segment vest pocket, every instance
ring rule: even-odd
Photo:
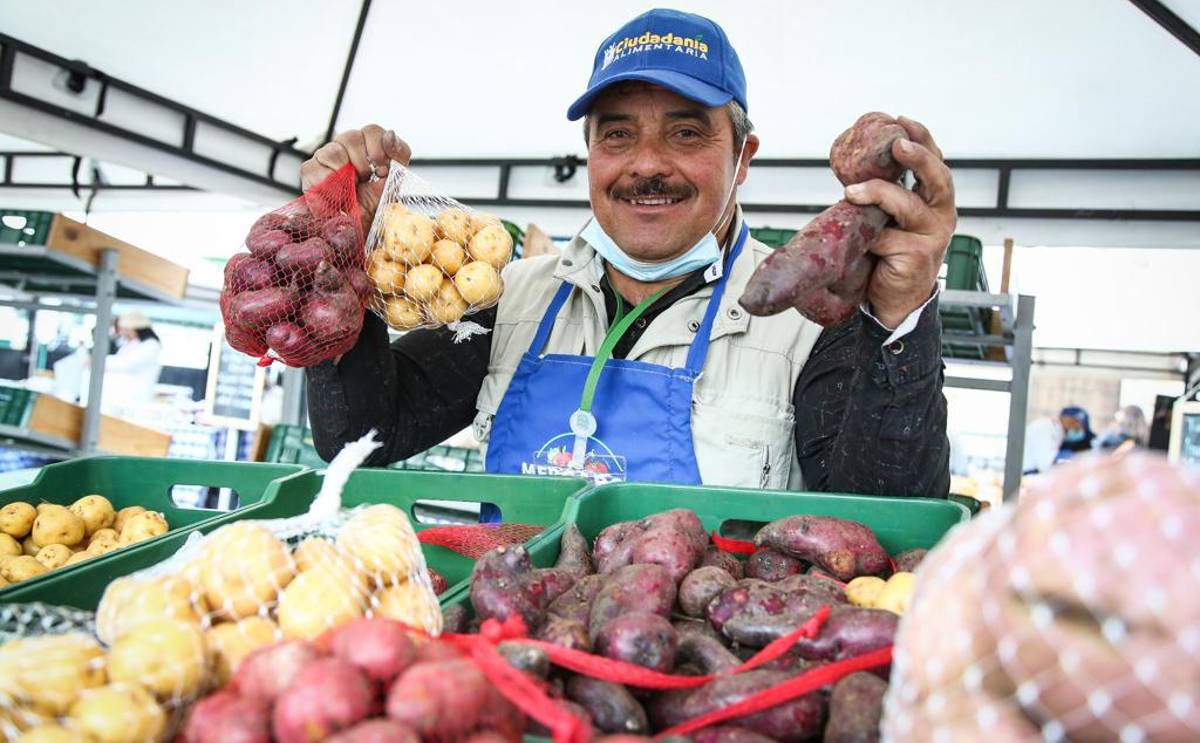
[[[703,484],[766,489],[784,489],[787,485],[793,458],[795,417],[790,405],[771,414],[769,407],[760,401],[723,401],[718,406],[693,401],[693,442]]]

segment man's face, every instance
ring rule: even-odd
[[[725,214],[726,197],[736,176],[738,184],[745,180],[746,168],[734,162],[732,123],[725,108],[707,108],[665,89],[643,83],[626,83],[613,86],[596,99],[590,113],[588,168],[591,207],[602,228],[628,255],[643,261],[663,261],[684,253],[716,226]],[[747,163],[758,144],[752,134],[742,161]]]
[[[1060,415],[1060,421],[1065,432],[1077,431],[1082,433],[1085,432],[1082,422],[1078,419],[1072,416]]]

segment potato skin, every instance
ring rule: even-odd
[[[643,563],[659,564],[667,568],[676,584],[701,561],[708,544],[707,536],[696,514],[688,509],[675,509],[653,515],[636,522],[623,522],[608,527],[597,536],[594,555],[598,573],[607,574],[627,565]]]
[[[928,550],[923,548],[915,548],[898,553],[894,558],[896,572],[915,572],[917,568],[928,552]]]
[[[666,567],[655,564],[635,564],[620,568],[611,575],[592,603],[589,619],[589,633],[593,638],[610,620],[629,612],[648,612],[664,617],[669,616],[676,599],[676,585]]]
[[[880,609],[843,607],[834,610],[830,615],[815,638],[802,638],[795,644],[795,651],[799,656],[808,660],[834,661],[856,656],[893,644],[900,616],[888,611]]]
[[[770,582],[777,582],[792,575],[801,574],[804,570],[804,563],[800,560],[769,548],[761,548],[749,557],[745,566],[745,577],[761,579]]]
[[[745,646],[758,649],[795,630],[811,617],[820,607],[829,603],[828,598],[808,592],[788,592],[762,581],[746,579],[733,588],[724,591],[707,606],[707,616],[711,624],[725,636]]]
[[[714,546],[709,546],[706,550],[701,562],[701,566],[705,566],[712,565],[723,568],[733,577],[738,580],[744,578],[744,563],[732,554],[721,550]]]
[[[735,578],[722,568],[714,566],[702,566],[689,573],[680,584],[678,591],[678,602],[684,614],[694,617],[703,617],[709,603],[724,590],[733,587],[736,583]]]
[[[823,743],[873,743],[880,740],[880,727],[884,695],[888,688],[888,683],[874,674],[865,672],[858,672],[844,677],[834,685],[829,702],[829,718],[824,731]]]
[[[835,175],[843,185],[851,185],[873,179],[896,181],[906,168],[895,160],[892,154],[893,143],[908,137],[906,130],[892,117],[880,112],[869,112],[861,116],[834,141],[830,151],[830,165]]]
[[[732,719],[729,723],[785,743],[805,741],[819,736],[824,721],[825,701],[822,691],[815,691],[756,714]],[[722,677],[690,693],[680,706],[683,719],[689,719],[719,709],[723,709],[765,689],[778,685],[792,677],[790,673],[756,669],[735,675]]]
[[[567,698],[581,705],[591,717],[594,726],[604,733],[648,733],[650,729],[645,709],[624,686],[579,675],[572,675],[567,681],[565,689]]]
[[[586,539],[575,524],[570,524],[565,529],[561,538],[559,555],[555,563],[555,567],[565,570],[577,580],[596,572],[590,556],[590,550]]]
[[[804,516],[788,517],[772,522],[759,531],[755,539],[755,545],[769,547],[819,566],[840,580],[847,581],[860,575],[887,575],[890,571],[890,559],[869,528],[858,522],[826,516]]]
[[[669,672],[674,666],[678,639],[673,626],[662,615],[641,611],[625,612],[606,623],[593,636],[593,649],[596,654],[616,660],[634,664],[662,672]]]
[[[587,624],[594,599],[608,581],[608,576],[596,575],[587,575],[576,581],[572,587],[551,601],[546,612],[551,616],[575,621],[583,624]]]

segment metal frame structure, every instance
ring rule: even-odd
[[[993,294],[968,291],[942,290],[938,303],[944,307],[992,308],[1000,313],[1002,331],[1000,335],[977,335],[966,333],[943,333],[943,340],[1012,348],[1007,365],[1013,370],[1010,381],[965,377],[946,377],[944,383],[946,387],[1005,392],[1010,394],[1003,492],[1004,502],[1014,501],[1018,497],[1023,471],[1023,457],[1032,355],[1032,339],[1035,297],[1027,295]]]

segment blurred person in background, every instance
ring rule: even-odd
[[[1100,437],[1098,445],[1100,449],[1105,450],[1115,449],[1128,442],[1133,446],[1146,447],[1149,433],[1149,427],[1145,414],[1138,405],[1129,405],[1120,409],[1114,414],[1112,422]]]
[[[1055,461],[1060,462],[1070,459],[1077,453],[1091,450],[1096,436],[1090,426],[1090,416],[1084,408],[1076,406],[1067,406],[1060,411],[1059,420],[1063,430],[1062,442]]]
[[[151,326],[149,318],[142,311],[134,310],[121,315],[118,320],[118,350],[107,358],[105,365],[104,400],[106,410],[118,406],[125,406],[150,401],[161,370],[160,358],[162,349],[161,342]]]
[[[1068,460],[1078,452],[1090,450],[1095,436],[1090,427],[1090,418],[1085,409],[1077,406],[1063,407],[1057,418],[1043,418],[1034,420],[1027,426],[1023,457],[1023,474],[1045,473],[1054,464]]]

